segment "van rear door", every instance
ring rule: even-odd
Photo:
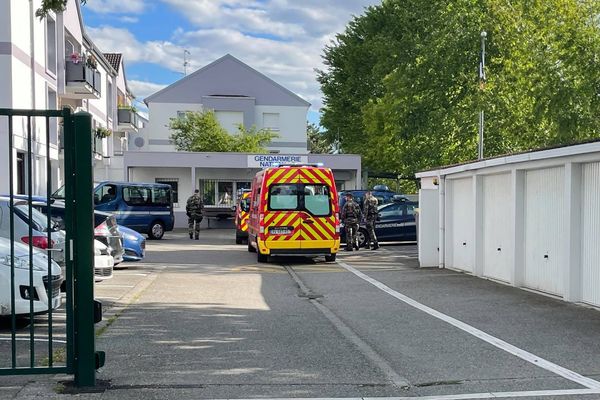
[[[306,249],[312,249],[333,248],[336,235],[335,200],[332,187],[325,183],[305,183],[303,187],[304,193],[304,209],[302,223],[303,239],[301,243],[301,248]]]
[[[301,224],[303,213],[299,211],[300,207],[299,186],[294,183],[274,183],[269,186],[265,196],[266,210],[263,221],[265,229],[264,235],[267,248],[272,249],[299,249],[302,236]]]

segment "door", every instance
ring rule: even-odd
[[[302,198],[304,213],[302,220],[303,239],[301,242],[301,248],[331,248],[335,239],[335,223],[334,208],[332,190],[331,186],[323,183],[306,183],[302,186],[303,194]]]
[[[600,259],[600,212],[600,162],[584,164],[582,168],[581,224],[581,252],[582,274],[581,279],[582,301],[596,306],[600,306]]]
[[[512,238],[511,231],[512,225],[506,222],[512,218],[513,212],[512,201],[511,178],[510,174],[495,175],[483,177],[483,232],[484,236],[483,245],[484,246],[483,275],[490,278],[501,280],[507,282],[511,282],[512,256],[511,258]]]
[[[383,207],[379,211],[379,219],[376,223],[375,230],[376,228],[376,234],[379,241],[386,241],[401,240],[402,233],[401,235],[402,216],[403,208],[401,203],[394,203]]]
[[[566,260],[564,237],[565,227],[564,186],[564,167],[530,171],[526,171],[525,182],[525,287],[561,296],[563,292],[562,280],[562,268],[565,264]]]
[[[473,272],[473,260],[474,246],[473,239],[474,217],[474,208],[472,178],[463,178],[450,181],[450,197],[451,203],[450,207],[451,233],[451,248],[452,254],[450,266],[454,268],[469,272]]]
[[[411,203],[403,203],[402,221],[401,232],[401,240],[406,241],[416,241],[417,239],[416,225],[415,214],[415,210],[418,204],[410,202]]]

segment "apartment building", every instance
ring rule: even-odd
[[[61,13],[51,13],[42,20],[34,15],[42,0],[24,1],[20,0],[0,1],[0,70],[4,81],[0,88],[0,107],[18,109],[59,109],[70,107],[74,112],[83,111],[89,112],[93,118],[95,180],[108,176],[115,155],[122,154],[128,132],[137,131],[136,118],[131,107],[133,96],[126,86],[122,56],[113,54],[103,54],[85,32],[79,0],[69,0],[65,11]],[[53,190],[62,185],[62,169],[61,128],[60,121],[50,121],[50,152],[46,155],[46,126],[44,121],[33,118],[32,123],[32,153],[31,172],[28,167],[27,152],[27,125],[25,120],[16,119],[13,129],[14,189],[16,193],[26,193],[28,189],[24,183],[30,175],[33,182],[32,194],[46,194],[47,159],[50,159]],[[8,130],[6,121],[0,121],[0,148],[8,145]],[[8,161],[0,162],[0,176],[8,177]],[[8,178],[0,180],[0,193],[9,192]]]

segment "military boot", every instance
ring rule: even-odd
[[[189,238],[192,239],[193,239],[193,233],[190,232],[189,234]]]
[[[199,240],[199,236],[197,233],[195,236],[195,240]]]
[[[379,244],[377,243],[379,242],[375,242],[372,247],[371,250],[376,250],[380,248]]]

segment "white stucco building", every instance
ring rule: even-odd
[[[129,149],[124,156],[124,174],[117,178],[129,181],[170,183],[176,193],[175,200],[176,226],[186,226],[185,199],[198,188],[204,196],[207,215],[230,213],[236,193],[239,189],[249,188],[251,180],[259,170],[274,163],[320,163],[333,169],[338,189],[360,189],[361,175],[361,158],[356,155],[330,155],[308,154],[307,143],[307,114],[310,104],[284,87],[229,54],[224,56],[145,99],[149,109],[149,120],[145,128],[130,136]],[[224,153],[200,153],[178,152],[170,140],[171,131],[168,127],[171,118],[176,118],[187,111],[213,110],[222,127],[235,134],[240,123],[246,127],[269,128],[280,135],[267,146],[268,154]]]
[[[118,105],[129,106],[133,97],[127,88],[121,59],[111,63],[85,33],[79,1],[69,0],[65,11],[61,13],[51,13],[41,20],[34,14],[41,5],[41,0],[26,1],[16,0],[0,1],[0,71],[4,81],[0,88],[0,107],[18,109],[59,109],[70,107],[74,112],[87,111],[93,116],[93,128],[103,128],[114,134],[106,138],[95,140],[95,173],[105,173],[113,155],[121,150],[121,138],[125,132],[137,130],[130,124],[120,123]],[[46,194],[46,161],[49,156],[51,163],[52,189],[62,186],[62,174],[61,127],[58,120],[52,120],[50,127],[50,153],[46,155],[46,128],[44,119],[32,118],[32,170],[28,171],[26,159],[27,143],[27,132],[25,120],[16,118],[13,133],[13,143],[15,193],[26,193],[28,175],[33,179],[33,194]],[[5,147],[8,142],[8,121],[0,121],[0,141]],[[8,177],[8,163],[3,161],[0,165],[0,176]],[[8,179],[0,179],[0,193],[8,193]]]
[[[507,284],[538,291],[574,302],[581,302],[600,307],[600,190],[600,141],[494,158],[422,172],[415,175],[421,180],[418,245],[420,266],[435,266],[454,269]]]

